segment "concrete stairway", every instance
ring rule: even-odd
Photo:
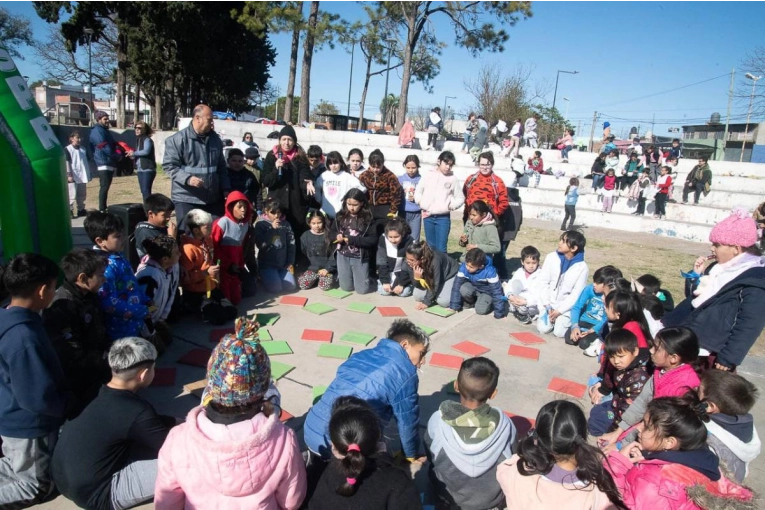
[[[580,196],[577,206],[577,225],[608,227],[625,231],[645,232],[707,243],[709,232],[714,224],[728,216],[730,209],[737,206],[752,210],[765,200],[765,165],[749,163],[717,162],[710,163],[714,175],[710,195],[702,197],[700,206],[681,204],[683,182],[697,160],[681,160],[677,168],[673,198],[678,203],[667,203],[667,220],[653,219],[654,201],[648,201],[645,217],[633,216],[637,203],[624,196],[615,198],[613,212],[609,214],[601,212],[601,198],[591,191],[591,179],[584,179],[589,173],[595,154],[571,151],[568,163],[560,163],[558,150],[542,150],[545,168],[565,172],[564,178],[543,175],[538,188],[519,188],[526,216],[561,223],[563,216],[564,191],[571,176],[580,177]],[[377,147],[385,154],[387,167],[398,175],[404,174],[403,161],[409,154],[416,154],[420,160],[422,173],[435,167],[440,151],[429,151],[398,148],[396,136],[309,129],[295,127],[300,146],[319,145],[325,153],[338,150],[345,158],[352,148],[360,148],[366,156]],[[252,132],[255,141],[261,148],[263,154],[274,146],[277,141],[266,138],[269,133],[280,130],[281,126],[218,121],[215,128],[222,136],[238,142],[246,131]],[[469,156],[460,152],[461,142],[442,142],[443,150],[452,150],[457,160],[453,171],[463,181],[478,170]],[[494,171],[508,183],[510,179],[510,159],[497,156],[501,147],[491,144],[496,160]],[[164,147],[160,142],[165,133],[156,133],[155,140],[159,161]],[[419,146],[426,147],[427,133],[418,133]],[[524,161],[534,153],[532,149],[524,148],[520,150]],[[186,126],[189,119],[181,119],[179,126]],[[628,159],[622,155],[622,164]]]

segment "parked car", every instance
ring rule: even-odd
[[[213,111],[213,117],[214,119],[225,120],[237,120],[235,115],[231,112],[227,112]]]

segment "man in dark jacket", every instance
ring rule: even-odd
[[[199,105],[194,109],[192,120],[188,127],[174,134],[165,141],[165,150],[162,164],[163,170],[169,174],[172,180],[171,198],[174,202],[180,230],[185,228],[185,217],[189,211],[196,208],[204,210],[215,216],[223,216],[223,196],[230,188],[223,151],[223,144],[219,136],[214,130],[214,126],[212,110],[207,105]]]
[[[98,171],[100,184],[99,197],[99,210],[106,211],[107,205],[108,192],[112,182],[119,158],[116,149],[116,144],[109,130],[110,124],[109,114],[103,111],[98,111],[95,116],[96,120],[96,125],[92,128],[89,139],[91,151],[93,155]]]
[[[707,184],[711,185],[712,173],[708,163],[708,156],[700,156],[697,164],[688,174],[683,191],[683,203],[687,204],[689,193],[694,192],[694,205],[698,205],[701,193],[707,194],[706,188]]]

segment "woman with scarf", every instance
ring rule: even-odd
[[[282,211],[293,230],[296,240],[308,229],[305,220],[308,211],[309,197],[307,190],[307,183],[312,182],[312,176],[306,154],[297,144],[297,138],[294,128],[290,126],[284,126],[279,134],[279,142],[266,156],[261,176],[261,185],[269,189],[269,197],[279,201]]]
[[[695,261],[693,272],[683,274],[686,278],[686,299],[661,319],[664,327],[687,326],[697,334],[701,348],[700,357],[707,356],[707,367],[729,371],[734,370],[743,360],[765,326],[763,307],[765,300],[765,262],[757,245],[757,227],[752,217],[744,209],[735,209],[729,217],[715,225],[710,234],[712,256],[701,256]],[[704,269],[705,263],[711,259],[717,260]]]

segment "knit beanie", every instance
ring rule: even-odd
[[[259,343],[257,334],[258,324],[243,317],[236,319],[235,334],[225,335],[212,352],[207,369],[207,385],[203,405],[213,402],[221,407],[232,408],[245,406],[262,400],[270,385],[271,373],[270,361],[265,351]]]
[[[284,136],[288,136],[293,139],[294,142],[297,143],[297,138],[296,133],[293,127],[288,125],[285,125],[281,130],[279,134],[279,138],[283,137]]]
[[[757,228],[756,223],[744,208],[735,208],[729,217],[717,223],[710,232],[709,242],[732,246],[749,247],[757,244]]]

